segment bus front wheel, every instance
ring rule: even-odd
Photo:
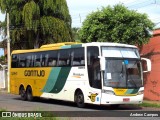
[[[20,93],[21,99],[25,101],[27,99],[26,92],[23,86],[21,86],[20,89]]]
[[[32,101],[33,100],[32,89],[30,86],[27,88],[27,99],[28,101]]]
[[[84,96],[82,92],[80,91],[78,91],[76,95],[76,102],[77,106],[81,108],[84,107],[85,107],[84,98]]]

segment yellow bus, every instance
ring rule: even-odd
[[[31,101],[35,97],[39,97],[55,99],[67,101],[71,101],[76,103],[78,107],[84,107],[86,103],[100,105],[104,105],[137,104],[142,103],[143,99],[144,86],[143,81],[143,74],[141,60],[138,50],[136,46],[116,43],[98,42],[86,43],[82,43],[67,42],[63,43],[59,43],[46,45],[41,46],[39,49],[23,50],[17,50],[13,51],[11,56],[10,83],[10,92],[14,94],[19,94],[22,100],[27,100]],[[151,63],[149,59],[145,59],[147,64],[147,72],[151,70]]]

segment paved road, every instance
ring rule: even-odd
[[[136,106],[128,105],[122,105],[118,108],[115,109],[107,106],[99,106],[87,105],[87,107],[85,108],[77,108],[75,104],[73,103],[55,100],[39,99],[36,100],[31,102],[27,101],[24,101],[20,100],[20,96],[16,95],[8,94],[4,93],[0,93],[0,109],[4,109],[8,111],[66,111],[65,113],[71,114],[77,114],[78,117],[82,116],[78,113],[86,113],[84,114],[81,114],[85,116],[86,117],[82,119],[88,119],[88,117],[91,119],[95,119],[96,113],[102,119],[106,119],[106,115],[112,116],[116,116],[116,115],[125,113],[126,112],[130,112],[126,114],[130,114],[129,115],[132,113],[140,113],[143,111],[151,111],[150,114],[153,111],[160,111],[160,109],[156,108],[144,108]],[[150,120],[152,118],[148,117],[147,118],[141,117],[136,118],[134,117],[130,117],[129,119],[132,119],[133,118],[133,120],[138,119],[138,120],[143,119],[147,120],[146,119]],[[128,120],[128,119],[127,117],[123,118],[118,117],[119,120]],[[115,118],[109,117],[109,119],[113,120],[117,120],[117,117]],[[158,118],[154,118],[154,120],[158,120]],[[76,118],[77,119],[79,120],[81,118]],[[74,120],[76,115],[75,116],[73,115],[74,118]],[[73,119],[72,117],[71,119]],[[87,116],[86,114],[87,113]],[[99,114],[100,113],[102,114]]]

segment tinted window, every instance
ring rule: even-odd
[[[39,53],[37,53],[33,56],[35,57],[34,60],[34,67],[41,67],[41,62],[42,64],[41,60],[42,62],[42,55],[39,51]]]
[[[48,61],[49,53],[47,52],[42,52],[41,55],[41,66],[44,67],[48,66]]]
[[[18,61],[18,55],[12,55],[12,60],[11,67],[13,68],[17,68],[18,66],[17,67]]]
[[[48,54],[48,66],[51,67],[57,66],[57,51],[49,51]]]
[[[33,65],[33,61],[32,54],[28,53],[26,56],[26,67],[32,67]]]
[[[88,65],[92,65],[94,61],[94,60],[99,59],[98,57],[99,55],[99,51],[98,47],[94,46],[89,46],[91,47],[87,47],[87,63]]]
[[[58,56],[59,56],[58,65],[59,66],[70,66],[71,60],[71,58],[70,49],[63,49],[65,50],[60,50]]]
[[[88,47],[87,48],[87,62],[88,72],[89,82],[91,87],[101,89],[101,81],[100,66],[100,61],[98,57],[99,55],[99,51],[98,47],[94,46],[90,46]]]
[[[74,48],[70,49],[64,49],[56,51],[45,51],[33,53],[29,53],[19,54],[19,58],[18,55],[12,55],[12,67],[20,67],[18,68],[26,67],[49,67],[62,66],[60,67],[67,66],[76,66],[85,65],[84,54],[84,48]]]
[[[74,66],[85,65],[84,54],[84,48],[75,48],[77,49],[73,49],[72,53],[73,59],[72,65]]]
[[[19,62],[18,66],[21,68],[22,67],[26,67],[26,54],[20,54],[19,57]]]

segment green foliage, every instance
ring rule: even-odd
[[[19,49],[36,48],[44,44],[68,41],[73,41],[72,39],[71,24],[71,18],[66,1],[67,0],[0,0],[0,9],[3,13],[8,12],[10,16],[10,27],[11,45],[12,49]],[[3,29],[6,29],[6,20],[1,27],[3,27]]]
[[[151,103],[146,102],[143,102],[142,104],[138,104],[140,105],[138,106],[147,107],[160,108],[160,104],[156,103],[152,102],[154,103],[150,102]]]
[[[5,59],[5,56],[2,55],[1,57],[0,55],[0,59],[3,60]]]
[[[1,55],[3,56],[0,56],[0,64],[4,64],[5,62],[5,56]]]
[[[67,40],[71,40],[71,37],[67,27],[65,24],[66,23],[62,20],[58,20],[60,19],[55,18],[48,16],[50,17],[42,17],[40,21],[42,26],[41,29],[44,36],[52,36],[52,39],[53,39],[55,43],[60,42],[67,42]],[[53,41],[51,40],[50,40],[51,39],[47,37],[45,38],[49,40],[48,41]]]
[[[39,6],[33,1],[29,1],[31,2],[26,3],[23,8],[22,14],[26,29],[28,30],[32,29],[36,32],[37,32],[39,24],[40,12]]]
[[[73,39],[77,42],[80,42],[79,33],[80,28],[79,28],[73,27],[75,28],[72,28]]]
[[[94,42],[98,41],[102,42],[114,42],[130,44],[136,44],[141,45],[144,43],[148,42],[149,38],[151,37],[149,33],[149,30],[152,30],[154,25],[148,18],[149,17],[145,14],[140,14],[133,10],[129,10],[124,6],[120,4],[116,5],[113,8],[109,6],[108,7],[104,7],[100,10],[95,11],[97,12],[93,12],[87,16],[86,20],[83,23],[83,25],[80,31],[80,37],[83,43],[84,42]]]
[[[155,108],[160,108],[160,102],[155,103],[157,102],[155,101],[145,101],[141,104],[136,104],[132,106],[146,107]]]

